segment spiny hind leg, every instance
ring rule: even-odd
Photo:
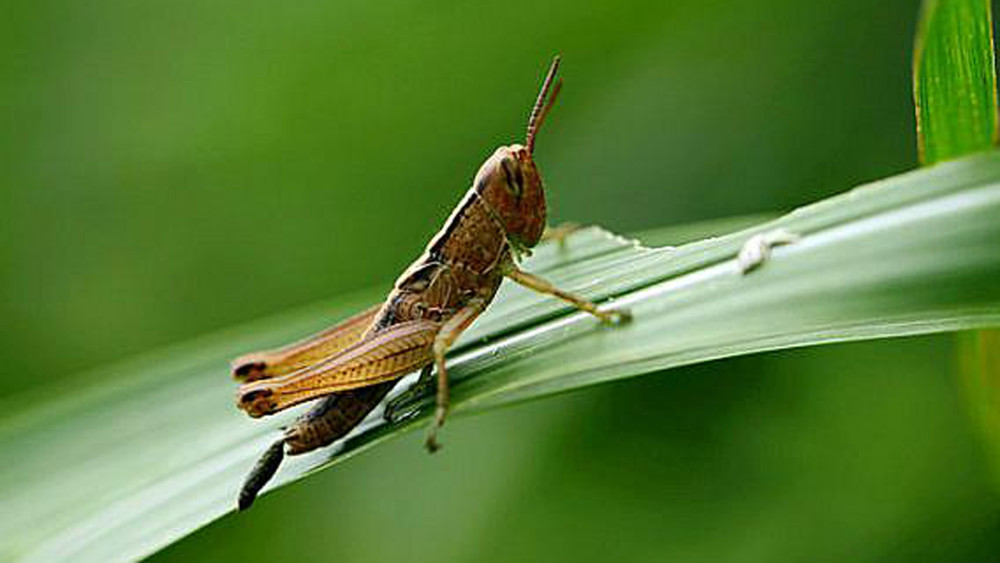
[[[450,406],[450,395],[448,377],[445,362],[445,353],[460,335],[475,319],[485,309],[487,302],[480,298],[474,298],[443,325],[433,344],[434,364],[437,370],[437,403],[433,419],[426,438],[425,445],[429,452],[433,453],[440,448],[437,437],[438,432],[445,422]]]
[[[515,264],[511,263],[504,269],[504,275],[521,285],[529,289],[556,297],[571,304],[577,308],[593,315],[603,322],[610,324],[620,324],[631,320],[631,314],[626,310],[601,310],[592,302],[576,295],[560,289],[541,277],[519,269]]]

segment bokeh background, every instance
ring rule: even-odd
[[[538,143],[537,159],[547,183],[552,220],[597,223],[623,233],[722,217],[783,211],[916,165],[909,62],[918,7],[916,0],[589,2],[256,1],[92,2],[14,2],[0,24],[0,327],[0,400],[71,389],[76,374],[112,361],[353,290],[387,286],[417,254],[460,198],[479,164],[496,146],[520,140],[537,86],[554,52],[563,54],[564,91]],[[294,560],[381,561],[637,560],[752,561],[983,561],[1000,550],[1000,506],[957,383],[954,339],[947,335],[789,351],[710,363],[585,390],[450,423],[441,455],[426,457],[417,432],[267,496],[249,513],[226,517],[154,557],[154,561]]]

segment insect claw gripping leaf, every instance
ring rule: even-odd
[[[527,255],[541,239],[546,226],[546,202],[542,181],[532,156],[537,135],[563,84],[555,78],[560,59],[554,58],[531,113],[524,143],[499,147],[480,167],[467,193],[440,230],[431,240],[422,255],[400,276],[384,302],[306,340],[278,350],[248,355],[233,363],[233,376],[242,382],[237,395],[237,405],[253,417],[269,415],[305,401],[320,399],[316,405],[286,430],[284,438],[271,445],[248,477],[239,498],[239,508],[246,509],[277,469],[285,453],[293,455],[319,448],[344,436],[380,402],[399,378],[420,369],[428,379],[435,367],[437,407],[425,443],[430,452],[438,449],[437,433],[446,420],[450,403],[445,354],[455,341],[491,302],[505,276],[525,287],[561,299],[609,324],[619,324],[631,318],[627,311],[607,310],[516,267],[518,255]],[[399,396],[387,409],[386,417],[394,419]],[[412,392],[424,392],[420,383]]]

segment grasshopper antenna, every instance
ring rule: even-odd
[[[553,80],[556,74],[561,60],[559,55],[556,55],[547,74],[538,97],[532,111],[527,128],[526,143],[526,147],[529,154],[533,154],[533,149],[536,135],[549,111],[553,105],[562,85],[562,80],[560,77],[553,86]],[[551,96],[549,94],[551,88]]]

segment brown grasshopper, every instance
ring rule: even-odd
[[[315,398],[323,399],[283,432],[283,437],[268,448],[247,479],[240,494],[239,509],[249,508],[258,492],[278,468],[284,454],[300,454],[329,444],[347,433],[378,405],[402,376],[421,369],[419,388],[429,383],[433,366],[437,371],[437,405],[425,444],[431,452],[438,450],[437,434],[449,410],[449,387],[444,354],[466,328],[483,312],[495,295],[504,276],[530,289],[558,297],[610,324],[629,319],[626,311],[601,310],[592,302],[559,289],[543,279],[519,269],[516,258],[526,254],[542,239],[546,224],[545,194],[533,157],[534,140],[560,89],[561,79],[553,83],[560,59],[554,58],[529,119],[525,144],[499,147],[480,168],[469,191],[421,255],[396,282],[385,302],[306,340],[281,349],[244,356],[233,363],[234,378],[244,382],[237,392],[237,406],[253,417],[262,417]]]

